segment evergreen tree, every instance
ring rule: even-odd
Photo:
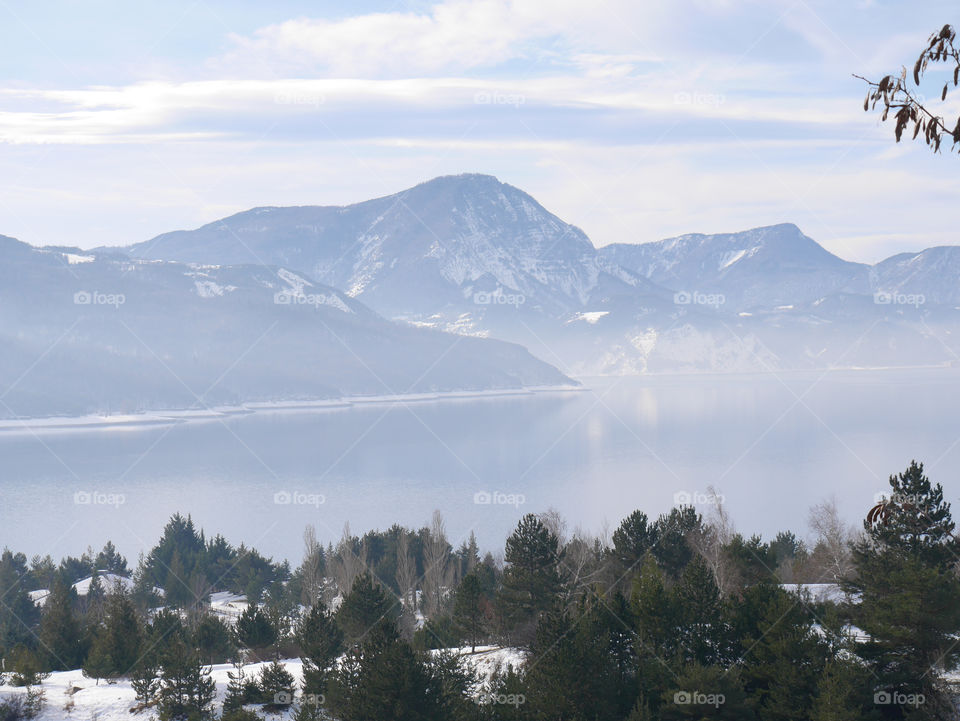
[[[443,717],[443,699],[422,659],[400,638],[394,623],[382,618],[364,637],[361,646],[353,649],[335,671],[328,688],[327,701],[331,715],[341,721],[383,721],[387,719],[402,719],[406,721],[442,721]]]
[[[113,664],[110,673],[110,677],[128,676],[139,660],[144,636],[142,626],[131,599],[124,593],[118,590],[110,595],[107,602],[105,624],[95,644],[101,640],[105,645],[106,652]]]
[[[5,656],[18,645],[32,643],[34,630],[40,618],[40,610],[29,596],[29,575],[26,556],[20,552],[16,554],[5,548],[0,557],[0,629],[0,652]]]
[[[199,653],[203,662],[207,664],[213,664],[224,663],[235,653],[236,649],[233,639],[232,629],[221,619],[211,614],[204,614],[197,625],[193,633],[193,642]]]
[[[82,672],[85,677],[97,679],[95,684],[99,685],[99,680],[112,677],[115,668],[115,664],[110,654],[105,635],[101,633],[96,635],[82,666]]]
[[[466,641],[471,647],[471,653],[476,652],[476,647],[486,633],[488,621],[487,617],[489,603],[483,593],[480,579],[477,574],[471,572],[463,578],[455,593],[453,609],[453,621],[460,639]]]
[[[693,558],[694,552],[687,538],[702,531],[702,518],[691,505],[671,509],[669,514],[661,515],[653,526],[652,533],[655,539],[651,551],[658,564],[672,578],[678,578],[686,566]]]
[[[696,662],[705,666],[719,663],[728,656],[727,642],[728,638],[723,603],[713,575],[702,559],[697,557],[686,567],[675,590],[674,595],[679,615],[678,636],[681,658],[687,662]]]
[[[819,680],[810,716],[811,721],[867,721],[878,717],[881,709],[873,702],[871,673],[858,661],[838,659],[828,662]]]
[[[558,569],[558,539],[535,514],[527,514],[520,521],[516,529],[506,542],[505,559],[508,565],[504,572],[499,600],[501,612],[508,629],[519,643],[528,643],[533,637],[538,616],[559,600],[561,585]]]
[[[201,721],[212,717],[212,706],[216,693],[215,683],[210,677],[210,669],[203,666],[198,654],[179,638],[175,638],[163,652],[157,706],[159,718],[163,721]]]
[[[160,686],[159,667],[153,660],[141,659],[132,670],[130,675],[132,687],[135,693],[135,697],[140,707],[145,708],[153,706],[157,701]]]
[[[314,607],[301,620],[297,627],[297,641],[301,651],[301,658],[303,665],[303,693],[309,696],[318,697],[325,694],[329,676],[343,647],[343,634],[333,617],[320,605]]]
[[[635,682],[636,659],[633,653],[630,612],[622,596],[600,601],[595,596],[592,600],[581,599],[575,612],[557,610],[541,615],[534,642],[531,646],[526,679],[528,713],[535,718],[581,721],[622,721],[636,701]]]
[[[102,572],[114,574],[122,576],[129,576],[129,571],[126,560],[117,550],[113,543],[108,540],[103,549],[98,554],[94,562],[94,569]]]
[[[11,672],[9,683],[13,686],[31,686],[40,684],[49,674],[43,670],[42,661],[34,650],[23,644],[18,644],[5,658],[5,668]]]
[[[639,510],[635,510],[623,520],[613,535],[614,554],[618,565],[617,576],[632,574],[639,566],[646,553],[652,549],[657,542],[657,533],[646,514]]]
[[[356,644],[382,619],[386,619],[392,625],[399,616],[400,605],[397,599],[389,597],[380,585],[375,583],[370,573],[363,573],[355,580],[352,590],[343,601],[336,613],[336,621],[343,633],[344,639],[348,646]]]
[[[246,648],[256,652],[269,648],[277,641],[277,632],[267,615],[257,604],[251,603],[238,618],[235,628],[235,633],[240,644]]]
[[[45,658],[44,668],[59,671],[75,669],[80,666],[86,651],[80,624],[75,611],[78,599],[75,589],[57,577],[44,607],[39,635]]]
[[[223,705],[223,711],[224,715],[231,711],[239,709],[250,700],[247,691],[247,687],[248,681],[245,670],[245,664],[241,654],[232,662],[233,670],[227,672],[228,678],[228,683]]]
[[[830,652],[827,644],[814,627],[814,620],[797,600],[777,586],[773,586],[768,593],[749,588],[746,593],[764,596],[758,608],[746,599],[739,604],[757,618],[756,631],[742,641],[744,650],[743,675],[746,690],[752,698],[758,715],[766,721],[807,721],[810,717],[813,701]]]
[[[756,718],[751,702],[744,690],[738,668],[726,669],[719,666],[703,666],[697,662],[685,667],[675,681],[674,686],[664,692],[660,708],[660,720],[665,721],[720,719],[734,721],[751,721]]]
[[[853,623],[868,634],[869,641],[858,645],[858,652],[876,678],[875,692],[893,700],[883,711],[888,718],[909,718],[918,700],[924,699],[922,712],[929,719],[953,718],[952,703],[942,690],[940,680],[944,674],[957,668],[960,658],[956,637],[960,632],[960,585],[955,568],[960,549],[960,543],[954,535],[954,523],[940,484],[933,485],[923,472],[923,465],[913,462],[904,473],[890,477],[891,496],[880,518],[865,521],[865,535],[854,546],[853,555],[856,577],[845,582],[845,588],[860,600],[850,608]]]
[[[257,683],[260,702],[275,709],[292,706],[293,700],[295,679],[280,662],[275,660],[274,662],[261,668]]]
[[[660,705],[662,691],[672,680],[674,672],[672,667],[678,654],[678,627],[681,621],[678,607],[670,590],[666,586],[664,574],[652,556],[648,555],[635,582],[631,600],[632,613],[635,620],[635,651],[637,659],[637,684],[639,699],[633,715],[638,719],[653,718]]]

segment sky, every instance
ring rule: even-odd
[[[912,64],[931,32],[960,19],[956,3],[867,0],[490,0],[306,2],[44,0],[0,0],[0,233],[37,245],[101,246],[134,243],[170,230],[194,227],[257,205],[340,205],[393,193],[436,176],[468,172],[489,173],[526,191],[564,220],[580,226],[596,244],[648,242],[689,232],[726,232],[791,221],[830,250],[847,259],[872,263],[896,253],[958,242],[949,211],[960,193],[960,156],[930,153],[921,143],[893,143],[893,127],[861,109],[866,87],[852,72],[876,78]],[[938,97],[943,80],[934,74],[919,92]]]

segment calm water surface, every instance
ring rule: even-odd
[[[663,377],[585,379],[586,391],[357,407],[323,412],[270,412],[165,427],[28,433],[0,433],[0,544],[29,554],[78,555],[89,545],[99,548],[109,538],[132,560],[155,542],[166,519],[175,511],[190,513],[209,535],[219,532],[276,557],[300,559],[304,526],[316,523],[322,541],[335,540],[348,520],[354,533],[392,525],[422,526],[440,508],[455,546],[473,529],[485,548],[497,551],[522,513],[556,508],[574,525],[598,532],[639,507],[653,516],[669,508],[681,492],[701,501],[712,484],[722,493],[740,530],[769,535],[788,527],[805,536],[808,506],[833,494],[850,521],[862,518],[889,474],[904,468],[912,458],[921,459],[955,505],[960,498],[960,369],[814,373],[757,376]],[[492,494],[492,503],[475,503],[477,493]]]

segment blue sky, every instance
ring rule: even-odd
[[[960,156],[934,156],[919,144],[893,145],[891,128],[861,110],[864,87],[850,73],[878,76],[912,62],[929,33],[948,22],[960,23],[960,9],[945,2],[688,0],[656,2],[637,0],[447,0],[443,2],[140,2],[0,0],[0,232],[35,244],[112,245],[138,241],[175,228],[189,228],[256,205],[342,204],[391,193],[440,174],[486,172],[528,191],[559,216],[582,227],[597,244],[650,241],[687,232],[722,232],[789,220],[842,257],[872,262],[895,252],[957,242],[949,215],[960,190]],[[936,77],[921,92],[939,93]]]

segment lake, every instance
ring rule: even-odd
[[[171,513],[190,513],[209,536],[219,532],[237,545],[241,540],[269,555],[300,562],[304,526],[314,523],[323,542],[336,541],[348,520],[354,533],[398,523],[417,527],[427,524],[434,509],[442,511],[454,546],[474,530],[484,550],[502,551],[503,542],[522,514],[556,508],[575,526],[595,532],[614,529],[622,517],[639,507],[653,517],[688,498],[707,510],[709,485],[723,496],[740,531],[770,536],[785,528],[806,537],[808,507],[832,494],[851,523],[863,518],[890,474],[904,469],[913,457],[926,463],[929,476],[943,485],[950,502],[960,498],[960,368],[880,371],[845,371],[728,376],[663,376],[584,379],[585,391],[373,404],[321,411],[270,411],[166,426],[0,433],[0,544],[29,554],[78,555],[111,539],[134,565],[138,553],[152,546]]]

